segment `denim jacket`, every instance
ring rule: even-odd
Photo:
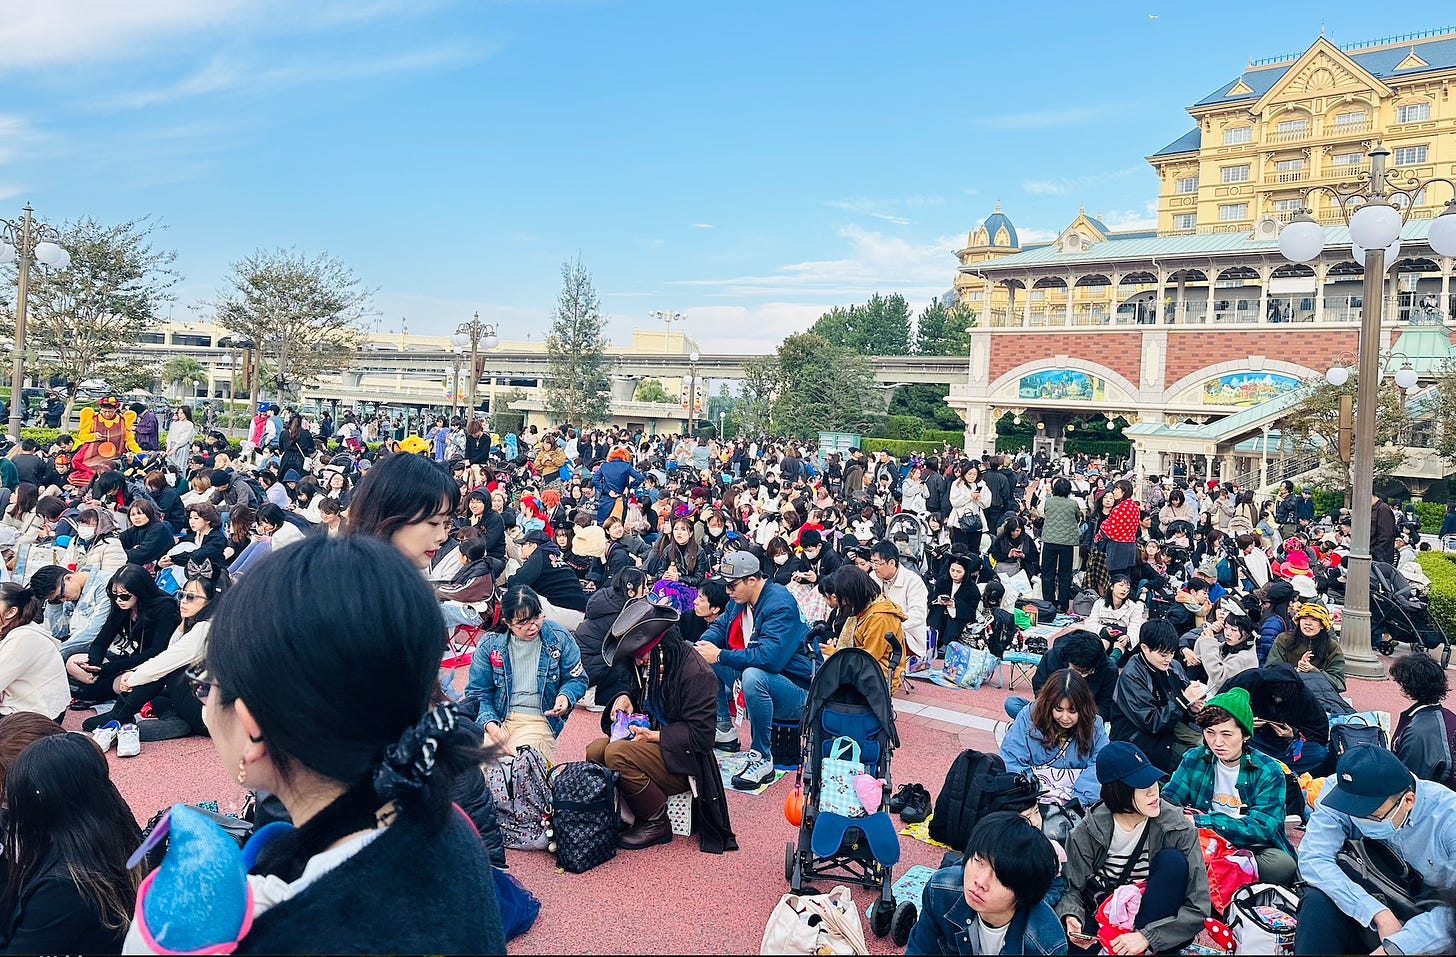
[[[944,954],[949,955],[979,955],[980,938],[976,930],[977,915],[965,900],[962,865],[938,869],[926,886],[922,900],[923,906],[905,950],[906,955]],[[1008,929],[1001,955],[1034,955],[1067,954],[1068,942],[1061,923],[1050,907],[1040,900],[1027,907],[1019,907]]]
[[[543,710],[550,710],[559,694],[568,697],[568,712],[587,691],[587,677],[575,639],[565,628],[547,619],[543,624],[538,638],[541,654],[537,677],[537,686]],[[478,720],[481,725],[504,722],[508,712],[511,693],[510,653],[507,645],[509,634],[491,632],[480,641],[471,666],[465,696],[480,701]],[[546,716],[546,721],[558,737],[565,725],[565,717]]]

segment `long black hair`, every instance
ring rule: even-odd
[[[152,575],[141,565],[129,563],[117,570],[106,585],[110,608],[106,627],[117,635],[130,629],[132,612],[117,605],[113,596],[118,590],[118,586],[136,598],[137,625],[144,629],[160,619],[177,616],[177,603],[158,587]]]
[[[442,513],[455,513],[459,507],[460,489],[451,476],[432,462],[415,455],[391,455],[370,469],[355,490],[348,512],[345,535],[365,535],[387,541],[399,528],[424,521]]]
[[[317,536],[266,557],[223,596],[214,615],[206,660],[218,707],[243,700],[257,723],[275,766],[286,780],[301,767],[348,789],[328,809],[313,817],[269,861],[266,871],[292,881],[311,857],[351,832],[376,827],[375,812],[388,802],[432,830],[446,822],[453,778],[481,760],[479,742],[443,714],[444,727],[432,726],[432,698],[446,641],[444,622],[436,598],[418,571],[390,544],[362,535],[340,539]],[[417,772],[423,752],[433,751],[433,769]]]
[[[142,873],[125,867],[129,855],[141,842],[141,831],[131,811],[109,777],[107,762],[90,738],[73,732],[42,737],[25,748],[6,773],[4,795],[7,808],[4,831],[5,853],[9,866],[0,894],[0,906],[7,915],[18,910],[20,896],[43,871],[57,862],[85,901],[92,905],[103,926],[116,932],[128,926]]]
[[[643,695],[645,703],[658,715],[664,715],[664,698],[666,689],[678,685],[680,672],[689,647],[683,639],[678,625],[673,625],[664,633],[662,638],[650,652]]]

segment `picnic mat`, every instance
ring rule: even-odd
[[[912,904],[919,911],[922,907],[923,892],[929,881],[937,871],[933,868],[922,865],[917,865],[907,870],[892,886],[892,892],[895,904],[899,905],[907,903]],[[874,908],[879,904],[877,899],[868,905],[865,912],[866,919],[872,920]]]
[[[761,794],[789,772],[776,771],[773,778],[753,791],[747,791],[734,788],[730,780],[747,766],[749,752],[742,752],[731,754],[720,752],[714,752],[718,761],[721,779],[726,792],[740,794]]]
[[[900,834],[935,847],[946,849],[951,849],[949,845],[937,841],[929,837],[929,825],[933,817],[933,813],[920,823],[909,825],[900,830]]]

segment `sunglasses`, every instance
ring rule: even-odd
[[[136,597],[126,592],[112,592],[110,597],[114,600],[120,602],[129,601]]]
[[[206,599],[206,595],[202,594],[183,591],[178,596],[179,602],[201,601]]]

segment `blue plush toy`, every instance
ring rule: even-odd
[[[254,904],[246,872],[263,844],[291,825],[279,824],[264,827],[241,850],[233,837],[195,808],[179,803],[162,818],[128,864],[133,867],[164,837],[171,838],[161,866],[145,879],[139,890],[136,920],[146,948],[157,954],[231,954],[251,926]]]

